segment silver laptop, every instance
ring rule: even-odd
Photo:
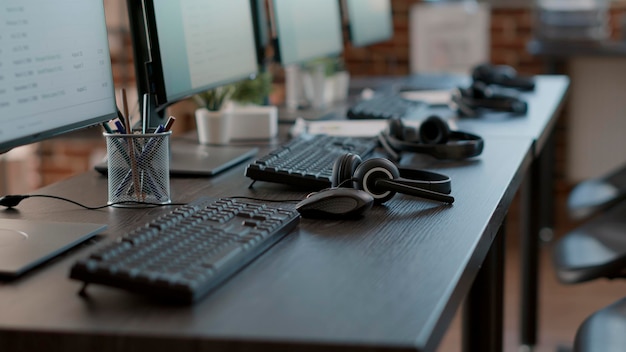
[[[16,219],[0,219],[0,278],[15,278],[92,237],[105,229],[107,225],[88,223],[62,222],[50,222]]]

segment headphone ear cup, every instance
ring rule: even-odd
[[[396,118],[392,118],[391,120],[390,118],[388,125],[389,131],[389,135],[397,139],[402,140],[403,140],[403,132],[404,126],[401,120]]]
[[[417,129],[409,126],[405,126],[400,119],[395,118],[389,120],[389,134],[393,137],[399,140],[407,142],[419,142],[419,135]]]
[[[446,121],[441,118],[437,116],[431,116],[424,120],[421,124],[419,130],[419,139],[422,143],[427,144],[444,144],[448,142],[451,133],[448,125]]]
[[[331,179],[331,187],[338,187],[341,185],[345,187],[351,187],[353,186],[352,182],[345,186],[343,183],[352,179],[355,171],[357,167],[361,164],[361,159],[357,154],[346,153],[336,159],[333,165]]]
[[[383,189],[376,185],[376,181],[381,179],[392,180],[396,179],[400,177],[400,173],[397,167],[389,160],[381,158],[372,158],[361,163],[354,172],[354,181],[357,188],[368,193],[374,198],[374,203],[381,204],[392,198],[396,193],[395,191]]]

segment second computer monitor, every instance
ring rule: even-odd
[[[392,8],[390,0],[343,0],[343,5],[347,16],[350,41],[353,47],[361,47],[389,40],[393,35]]]
[[[153,86],[156,91],[159,106],[164,106],[206,90],[247,78],[258,71],[250,0],[152,0],[148,5],[146,13],[151,46],[151,59],[153,66]]]
[[[284,65],[298,64],[320,58],[339,55],[343,49],[343,37],[341,23],[340,8],[337,0],[272,0],[270,4],[272,5],[273,25],[278,60]]]

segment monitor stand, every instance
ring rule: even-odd
[[[233,146],[229,145],[223,146],[202,145],[195,140],[180,138],[171,140],[170,176],[197,176],[212,177],[240,163],[257,155],[258,151],[257,147]],[[107,164],[106,160],[95,166],[95,170],[106,175],[107,171]]]
[[[17,219],[0,219],[0,278],[7,279],[15,278],[92,237],[105,229],[105,224],[52,222]]]

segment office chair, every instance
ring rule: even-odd
[[[553,261],[557,276],[560,281],[567,284],[581,283],[603,277],[610,278],[626,277],[626,219],[626,202],[621,202],[578,227],[568,233],[556,242],[553,253]]]
[[[581,182],[573,188],[568,198],[567,207],[569,215],[572,219],[583,219],[610,207],[620,201],[626,198],[626,164],[625,164],[600,177],[594,178]]]
[[[593,351],[612,352],[621,352],[625,350],[626,346],[626,297],[594,313],[584,321],[577,331],[574,344],[574,352],[589,352]]]
[[[568,284],[575,284],[601,278],[607,278],[612,279],[626,277],[626,202],[622,201],[573,230],[557,241],[553,253],[553,261],[557,277],[562,282]],[[601,351],[605,352],[624,351],[626,344],[626,298],[621,300],[594,313],[584,321],[577,331],[574,344],[574,351],[578,352]]]

